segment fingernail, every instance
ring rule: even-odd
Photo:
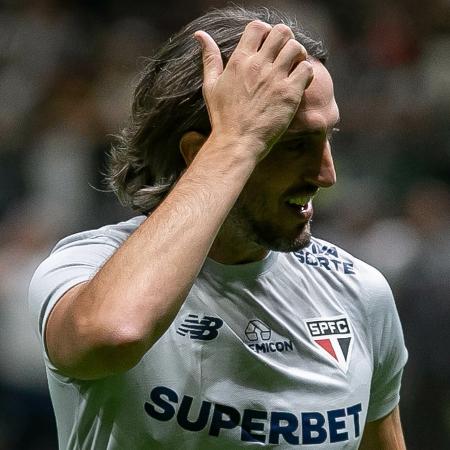
[[[194,38],[203,50],[204,47],[203,42],[198,36],[199,35],[194,34],[193,36]]]

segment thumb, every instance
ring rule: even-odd
[[[203,31],[196,31],[194,34],[195,39],[201,44],[202,50],[204,80],[204,84],[209,85],[214,84],[223,71],[223,63],[220,50],[213,38],[207,33]]]

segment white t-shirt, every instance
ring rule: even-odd
[[[140,216],[125,222],[74,235],[62,240],[36,271],[30,286],[30,310],[42,344],[51,396],[55,411],[60,449],[127,450],[154,449],[231,450],[264,446],[269,448],[356,449],[361,439],[365,422],[378,419],[389,413],[398,403],[402,370],[407,358],[401,327],[390,289],[382,275],[375,269],[333,245],[314,237],[307,248],[296,253],[271,252],[264,260],[242,265],[222,265],[208,258],[172,325],[135,367],[127,372],[92,381],[82,381],[62,376],[47,358],[42,337],[50,311],[61,296],[74,285],[90,279],[146,217]],[[174,267],[161,270],[178,270]]]

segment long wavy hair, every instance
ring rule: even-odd
[[[211,130],[207,111],[202,93],[202,62],[200,46],[193,37],[194,31],[201,30],[208,32],[219,46],[225,65],[231,55],[248,23],[258,19],[272,25],[283,23],[291,27],[296,39],[306,48],[308,55],[326,64],[327,52],[322,42],[314,39],[293,19],[274,9],[266,8],[249,9],[237,6],[230,6],[222,9],[214,9],[194,20],[173,36],[160,48],[153,57],[147,59],[145,67],[141,73],[134,93],[131,114],[128,124],[116,137],[108,157],[106,181],[123,205],[143,213],[147,213],[154,209],[162,201],[181,174],[186,166],[179,150],[179,141],[185,132],[195,130],[207,136]]]

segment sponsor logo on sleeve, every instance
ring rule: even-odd
[[[336,364],[345,372],[347,372],[353,343],[353,335],[348,318],[345,316],[336,316],[338,317],[306,319],[305,322],[310,337],[316,346],[317,350],[324,356],[331,360]]]

